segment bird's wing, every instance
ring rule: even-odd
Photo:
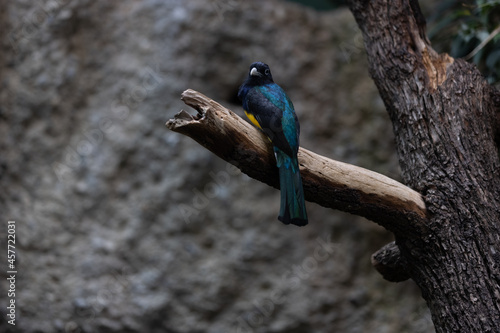
[[[281,87],[274,83],[259,87],[262,93],[276,106],[282,110],[282,124],[285,135],[288,141],[292,148],[297,148],[298,150],[299,142],[300,128],[293,104],[289,97]]]
[[[247,96],[247,102],[248,110],[244,111],[250,114],[249,118],[252,122],[257,121],[257,124],[271,140],[273,145],[292,157],[297,153],[298,147],[298,140],[294,112],[291,113],[287,105],[289,100],[283,90],[276,85],[270,89],[266,86],[256,87],[250,91]],[[293,112],[293,104],[291,107]]]

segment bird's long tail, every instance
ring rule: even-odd
[[[291,223],[298,226],[302,226],[307,225],[308,221],[304,198],[303,188],[297,158],[292,158],[280,150],[275,148],[276,159],[279,170],[280,180],[281,200],[280,213],[278,219],[285,224],[289,224]]]

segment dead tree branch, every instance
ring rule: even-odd
[[[325,206],[368,218],[396,234],[400,232],[406,233],[412,230],[425,228],[427,213],[423,199],[419,193],[396,181],[378,173],[363,168],[326,158],[300,147],[298,155],[306,200]],[[167,121],[166,126],[173,131],[187,135],[218,156],[236,166],[249,176],[278,189],[278,170],[275,166],[275,161],[272,147],[268,139],[258,130],[233,112],[195,90],[186,90],[180,99],[199,112],[194,117],[182,109],[173,119]]]
[[[393,282],[399,282],[404,281],[410,278],[409,274],[406,270],[407,264],[405,258],[401,254],[399,248],[395,242],[391,242],[383,247],[371,256],[371,262],[375,269],[387,280]]]

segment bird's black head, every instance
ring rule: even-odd
[[[250,65],[249,74],[247,79],[247,83],[251,85],[261,85],[273,82],[272,74],[268,65],[264,63],[260,62],[255,62]]]
[[[247,109],[246,101],[244,101],[248,93],[253,87],[265,85],[274,82],[268,65],[264,63],[260,62],[255,62],[250,65],[249,73],[246,79],[240,87],[238,93],[238,97],[243,103],[244,108]]]

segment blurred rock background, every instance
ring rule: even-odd
[[[0,35],[3,51],[0,55],[0,175],[1,249],[6,249],[7,220],[15,220],[17,242],[16,327],[6,324],[6,258],[1,259],[0,332],[263,332],[434,332],[430,315],[413,281],[396,284],[385,281],[370,265],[370,255],[392,239],[391,234],[369,221],[308,203],[310,224],[304,228],[286,226],[278,222],[279,192],[238,172],[187,137],[168,131],[163,124],[184,107],[179,95],[187,88],[197,89],[243,116],[236,94],[251,62],[259,60],[270,64],[275,80],[290,94],[301,122],[301,145],[329,157],[368,168],[399,179],[391,125],[367,69],[361,34],[347,8],[322,12],[284,1],[192,0],[152,0],[138,1],[54,0],[0,2]]]

